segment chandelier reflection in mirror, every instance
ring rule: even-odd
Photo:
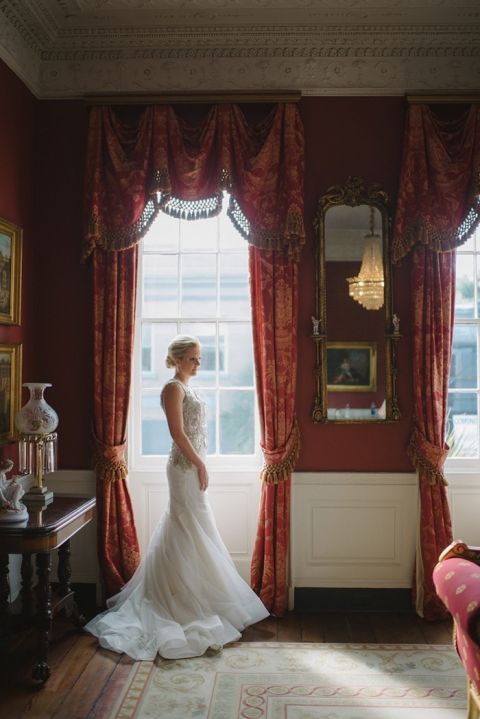
[[[360,271],[358,275],[347,279],[349,286],[349,295],[362,306],[368,310],[378,310],[384,305],[384,276],[381,237],[375,233],[374,222],[374,207],[370,205],[370,224],[369,233],[365,236],[365,240]]]

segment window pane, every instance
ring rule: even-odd
[[[449,458],[476,458],[479,454],[478,438],[479,434],[478,429],[478,419],[477,396],[473,393],[459,393],[451,392],[449,395],[447,421],[446,441],[450,448],[449,454]]]
[[[144,245],[144,250],[149,251],[153,250],[162,251],[169,251],[178,252],[179,242],[179,235],[180,221],[176,218],[170,216],[160,211],[158,215],[153,222],[148,232],[143,241]]]
[[[166,381],[172,377],[173,370],[166,367],[165,361],[167,353],[168,344],[177,333],[177,327],[176,323],[160,323],[144,322],[142,326],[142,386],[145,388],[162,388]],[[150,361],[147,366],[147,359]]]
[[[152,346],[151,325],[147,323],[142,326],[142,343],[141,352],[142,374],[149,373],[152,371]]]
[[[216,366],[217,368],[216,349],[216,327],[215,323],[206,323],[184,322],[180,326],[180,333],[196,336],[199,340],[201,344],[201,366],[196,377],[192,378],[192,386],[203,387],[211,387],[216,385],[217,379]]]
[[[216,254],[190,254],[182,256],[182,304],[181,311],[183,317],[216,317]]]
[[[195,221],[178,220],[160,212],[141,244],[143,285],[138,309],[141,313],[140,350],[136,352],[139,362],[136,388],[141,392],[141,443],[143,455],[168,455],[171,442],[165,417],[160,404],[160,389],[175,373],[164,365],[168,344],[177,333],[196,335],[202,344],[202,362],[198,376],[192,378],[192,384],[207,403],[208,453],[212,455],[255,454],[254,417],[255,401],[250,299],[248,276],[248,245],[226,214],[229,198],[225,194],[222,214],[216,217]]]
[[[476,239],[478,243],[478,229],[474,233],[470,235],[468,239],[459,247],[459,251],[472,251],[476,251],[480,250],[480,247],[476,246]]]
[[[220,391],[220,454],[254,454],[254,395],[253,390],[234,390],[232,391]]]
[[[247,240],[241,235],[225,212],[219,217],[220,231],[220,251],[229,250],[239,250],[245,252],[247,248]],[[224,202],[227,206],[227,199],[225,196]]]
[[[171,440],[165,416],[160,404],[160,390],[142,390],[141,409],[142,435],[142,455],[168,455],[170,450]]]
[[[477,388],[477,330],[475,325],[471,324],[459,324],[454,327],[453,341],[452,360],[449,386],[452,388]]]
[[[215,390],[200,390],[199,395],[206,403],[207,427],[207,433],[208,437],[207,444],[207,454],[217,454],[216,435],[217,422],[216,401],[216,394]]]
[[[176,255],[144,255],[143,260],[143,317],[176,317],[178,313],[178,259]]]
[[[209,219],[197,220],[180,220],[181,252],[205,250],[217,251],[217,242],[218,226],[217,217],[207,218]]]
[[[231,254],[220,255],[220,317],[244,318],[250,316],[249,284],[248,279],[248,258],[246,254],[239,254],[235,253]]]
[[[464,318],[474,318],[474,255],[465,254],[467,255],[457,255],[456,262],[456,284],[455,307],[455,319]]]
[[[220,339],[220,352],[222,360],[220,366],[220,386],[242,386],[253,387],[254,379],[253,364],[252,332],[250,323],[220,323],[219,327]]]

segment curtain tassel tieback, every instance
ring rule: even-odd
[[[288,479],[294,469],[300,450],[300,435],[297,422],[295,419],[292,431],[286,443],[280,448],[272,450],[264,450],[265,462],[261,472],[261,480],[267,484],[277,484]]]
[[[443,466],[448,455],[449,447],[445,444],[442,448],[435,445],[428,441],[424,435],[415,427],[412,433],[407,451],[407,454],[417,469],[421,469],[428,475],[430,485],[434,485],[439,482],[446,486],[448,484],[443,471]]]
[[[125,480],[128,474],[128,467],[124,455],[125,455],[126,441],[119,445],[108,445],[94,438],[95,445],[94,460],[94,468],[98,476],[106,482],[114,482],[120,479]]]

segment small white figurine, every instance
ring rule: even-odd
[[[10,520],[23,519],[28,513],[26,507],[20,500],[25,493],[21,485],[14,478],[10,480],[6,478],[6,473],[12,469],[13,463],[11,459],[0,460],[0,521],[7,519]]]
[[[313,334],[314,336],[318,336],[319,334],[319,328],[320,320],[315,318],[313,315],[311,318],[313,326]]]
[[[395,335],[400,333],[400,320],[397,314],[393,314],[392,320],[393,328],[393,332]]]

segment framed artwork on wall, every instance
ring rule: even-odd
[[[351,392],[370,392],[376,390],[376,342],[343,342],[333,343],[327,342],[327,387],[328,391]]]
[[[21,398],[21,384],[22,348],[21,344],[0,344],[0,442],[9,440],[14,438],[15,432],[15,415],[20,408]]]
[[[6,220],[0,218],[0,324],[20,324],[21,300],[21,277],[22,255],[22,229]]]

